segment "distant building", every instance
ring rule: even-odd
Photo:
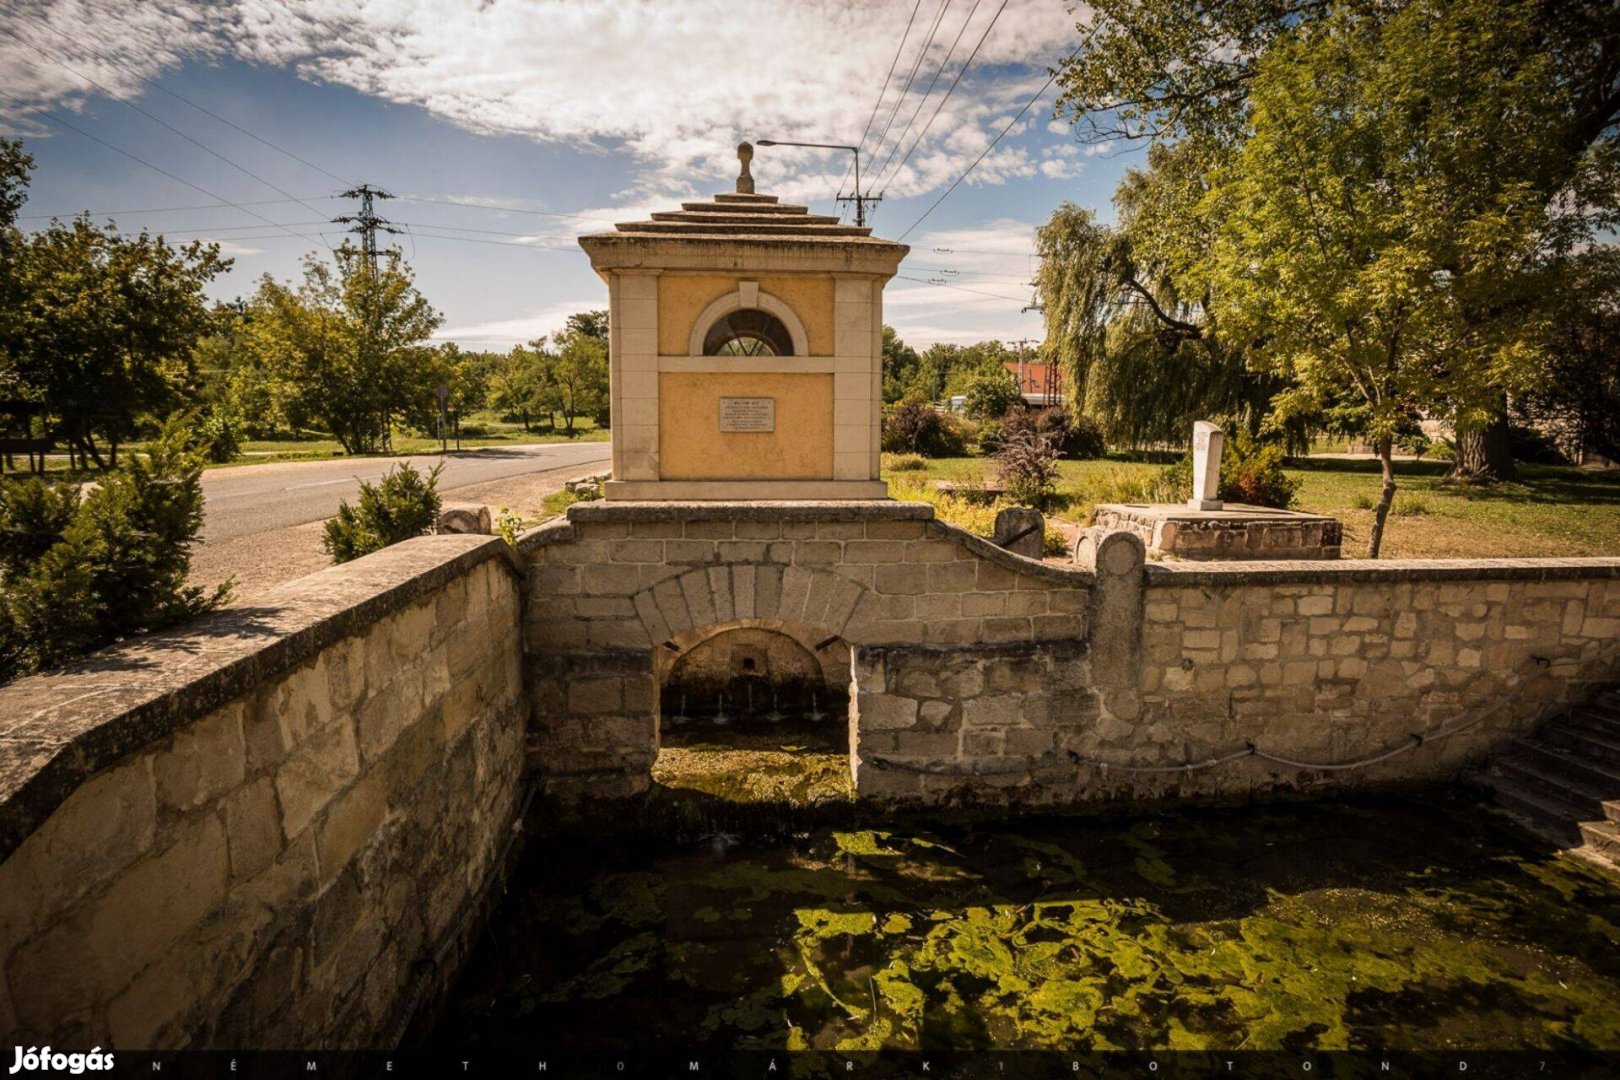
[[[1056,362],[1042,362],[1026,357],[1005,360],[1005,367],[1014,377],[1026,404],[1033,406],[1045,406],[1061,404],[1063,400],[1060,371]]]

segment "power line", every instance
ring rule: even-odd
[[[875,102],[867,122],[857,143],[857,147],[864,146],[867,137],[886,93],[909,33],[921,4],[921,0],[915,0],[913,10],[891,62],[878,98]],[[847,165],[845,175],[840,179],[837,190],[841,195],[844,182],[848,179],[851,167]]]
[[[899,279],[936,287],[950,288],[959,291],[967,292],[1020,304],[1024,302],[1022,298],[1016,298],[963,286],[954,285],[949,283],[916,278],[903,275],[897,275]]]
[[[182,207],[106,210],[86,210],[18,215],[18,220],[39,220],[75,216],[80,213],[95,217],[181,212],[216,209],[232,209],[251,206],[276,205],[291,203],[303,203],[305,199],[289,198],[287,199],[246,201],[228,204],[204,204]],[[320,195],[305,197],[310,200],[334,199],[338,196]]]
[[[902,240],[913,231],[945,200],[1007,134],[1054,82],[1061,67],[1061,63],[1059,68],[1053,70],[1048,79],[985,149],[921,216],[896,239]],[[1076,47],[1065,59],[1064,63],[1078,55],[1080,48]]]
[[[33,113],[67,130],[73,131],[94,142],[216,201],[221,205],[240,209],[271,227],[280,229],[307,242],[316,242],[312,238],[253,211],[240,204],[233,203],[211,191],[184,179],[78,127],[48,112],[39,111]],[[1,90],[6,98],[26,111],[32,107],[27,102]]]
[[[949,49],[934,73],[927,87],[920,96],[904,130],[891,147],[887,156],[873,173],[878,176],[882,175],[909,134],[922,107],[948,64],[982,0],[974,0],[973,5],[960,27]]]
[[[459,232],[468,232],[501,236],[540,239],[554,241],[571,246],[574,242],[574,238],[565,236],[538,236],[534,233],[484,229],[468,227],[415,222],[395,222],[394,224],[410,227]]]
[[[932,113],[929,120],[898,165],[887,178],[891,180],[898,176],[922,142],[938,116],[944,105],[953,94],[1007,5],[1007,0],[1003,0],[986,29]]]
[[[928,36],[922,44],[906,80],[895,101],[883,130],[874,144],[870,157],[875,157],[877,152],[883,145],[891,128],[901,103],[913,84],[916,73],[931,46],[941,21],[953,0],[942,0],[942,4],[936,16]]]
[[[400,201],[425,203],[475,209],[528,214],[556,218],[607,224],[616,224],[612,219],[574,214],[546,211],[495,203],[474,203],[462,202],[451,199],[437,199],[418,196],[401,195],[394,197]]]
[[[94,50],[86,49],[91,54],[127,72],[144,83],[270,148],[344,185],[350,185],[350,181],[311,161],[266,139],[151,79],[125,64]],[[81,43],[51,25],[49,21],[36,12],[27,12],[37,21],[59,37],[72,43],[79,48],[85,48]]]
[[[152,113],[122,95],[115,92],[69,65],[58,57],[53,56],[9,27],[0,26],[0,28],[47,60],[55,64],[99,90],[206,152],[281,195],[298,203],[314,213],[319,214],[320,210],[298,199],[283,189]]]

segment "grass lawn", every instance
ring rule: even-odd
[[[1397,497],[1386,529],[1383,552],[1385,558],[1620,556],[1620,471],[1522,465],[1520,481],[1484,489],[1445,481],[1446,462],[1397,462]],[[1377,462],[1348,459],[1298,459],[1286,471],[1302,482],[1293,508],[1335,516],[1344,524],[1344,557],[1363,557],[1381,482]],[[1054,516],[1084,523],[1097,502],[1165,501],[1150,489],[1162,466],[1113,458],[1060,464],[1059,496],[1066,504]],[[926,498],[940,506],[941,516],[973,528],[957,511],[957,500],[940,499],[929,483],[935,479],[972,480],[993,476],[993,463],[979,457],[930,460],[926,471],[893,472],[886,457],[885,477],[895,498]],[[985,517],[985,510],[974,507],[969,513],[976,518]]]
[[[539,427],[526,432],[521,424],[501,419],[497,412],[481,412],[465,419],[460,444],[463,449],[568,442],[607,442],[612,435],[607,428],[598,428],[589,417],[576,419],[576,435],[571,439],[559,429],[554,432]],[[241,444],[243,455],[232,462],[206,465],[211,469],[274,462],[315,460],[346,456],[337,439],[317,432],[309,432],[296,439],[246,440]],[[392,452],[384,456],[435,453],[440,447],[439,439],[400,431],[394,434]],[[66,450],[47,459],[47,473],[69,475]],[[138,442],[120,446],[120,454],[144,449],[145,443]],[[94,478],[93,471],[83,477]]]

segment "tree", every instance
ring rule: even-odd
[[[306,260],[303,284],[295,288],[264,277],[250,305],[246,331],[261,363],[284,374],[295,393],[298,407],[332,433],[348,453],[372,453],[389,449],[395,417],[429,425],[437,410],[436,389],[443,374],[442,357],[426,343],[442,319],[415,287],[413,277],[397,251],[385,254],[376,267],[353,245],[344,244],[329,265],[312,256]]]
[[[1015,377],[1005,368],[998,365],[992,368],[982,368],[974,373],[962,388],[964,400],[963,411],[969,417],[977,420],[998,419],[1022,401],[1021,394]]]
[[[1521,214],[1600,209],[1612,206],[1615,119],[1620,116],[1620,27],[1608,2],[1549,3],[1544,0],[1416,0],[1390,3],[1334,3],[1327,0],[1204,0],[1192,10],[1154,0],[1100,0],[1089,6],[1081,50],[1061,66],[1059,111],[1071,117],[1082,140],[1144,139],[1159,148],[1195,145],[1210,162],[1209,175],[1251,136],[1256,91],[1280,50],[1300,41],[1336,41],[1343,52],[1318,56],[1329,66],[1355,64],[1390,93],[1383,116],[1397,120],[1391,129],[1365,128],[1392,171],[1363,170],[1361,182],[1405,185],[1415,204],[1427,196],[1431,246],[1483,244],[1477,228],[1525,229]],[[1494,385],[1464,378],[1436,408],[1453,419],[1459,433],[1459,470],[1490,476],[1488,432],[1502,432],[1503,403],[1515,378],[1511,363]],[[1474,318],[1487,332],[1477,337],[1455,332],[1447,349],[1435,348],[1435,363],[1446,366],[1465,353],[1464,370],[1498,347],[1490,338],[1519,302],[1465,283],[1446,294],[1456,307],[1453,329]],[[1554,221],[1537,249],[1503,260],[1516,290],[1570,238]],[[1365,122],[1379,115],[1364,95],[1353,108]],[[1316,155],[1325,147],[1301,143],[1295,150]],[[1341,77],[1324,69],[1326,81],[1343,86]],[[1543,296],[1559,290],[1543,282]]]
[[[885,404],[894,404],[903,399],[914,387],[922,359],[916,350],[903,342],[893,327],[886,325],[882,329],[882,347],[883,399]]]
[[[550,409],[552,400],[545,354],[546,341],[543,337],[523,346],[515,346],[491,375],[488,384],[488,402],[492,407],[503,411],[507,416],[519,418],[526,431],[531,430],[531,418]]]
[[[1516,411],[1527,421],[1554,426],[1576,447],[1589,447],[1612,461],[1620,461],[1620,252],[1612,247],[1596,247],[1577,257],[1567,288],[1560,291],[1545,374],[1532,389],[1515,400]]]
[[[26,239],[16,227],[17,214],[26,201],[26,193],[33,165],[32,157],[23,152],[20,140],[0,138],[0,425],[16,425],[18,421],[31,422],[28,397],[33,390],[22,383],[19,334],[21,329],[18,313],[21,306],[20,258],[26,247]]]
[[[609,389],[608,347],[600,338],[571,329],[558,336],[555,352],[547,354],[544,366],[547,374],[545,394],[563,416],[566,434],[571,438],[575,433],[575,422],[580,415],[595,415],[607,409]]]
[[[1296,383],[1277,398],[1280,415],[1319,408],[1330,397],[1350,398],[1365,407],[1365,427],[1382,463],[1384,480],[1368,552],[1376,558],[1396,485],[1390,448],[1402,425],[1416,412],[1450,411],[1460,429],[1483,426],[1501,407],[1502,394],[1528,387],[1545,352],[1547,293],[1556,259],[1606,220],[1613,202],[1566,161],[1558,65],[1534,52],[1533,6],[1419,0],[1382,19],[1339,8],[1275,41],[1254,65],[1244,139],[1218,174],[1203,208],[1220,225],[1208,264],[1216,314],[1239,339],[1257,342],[1251,361]]]
[[[582,336],[597,340],[606,348],[609,344],[609,311],[602,309],[571,314],[566,318],[564,333],[559,337]]]
[[[204,286],[230,266],[215,245],[192,244],[174,249],[160,236],[122,237],[111,223],[102,229],[83,215],[69,223],[56,222],[30,237],[18,263],[12,346],[12,374],[23,395],[41,403],[58,437],[65,439],[81,458],[102,468],[117,464],[117,449],[147,417],[164,417],[183,404],[197,388],[192,351],[211,324]]]

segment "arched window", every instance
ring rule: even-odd
[[[764,310],[748,308],[734,311],[720,318],[710,327],[704,340],[703,356],[793,356],[792,335],[782,321]]]

